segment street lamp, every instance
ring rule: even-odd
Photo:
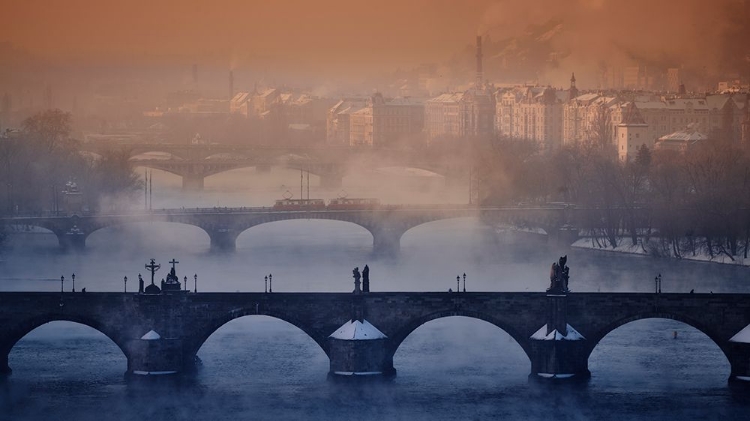
[[[127,278],[128,280],[127,276],[124,276],[124,291],[126,294],[127,290]]]
[[[457,281],[457,287],[456,292],[459,292],[460,290],[460,276],[457,275],[456,279]]]
[[[269,291],[267,292],[271,293],[272,291],[272,274],[269,274],[268,278],[269,280]]]
[[[184,289],[187,293],[187,284],[188,280],[187,276],[184,276],[183,282],[184,284]]]
[[[659,273],[657,277],[658,281],[658,293],[661,293],[662,291],[662,277],[660,273]]]
[[[64,281],[64,276],[62,276],[60,277],[61,281],[61,294],[64,293],[63,287]]]
[[[194,292],[197,293],[197,274],[194,274]]]
[[[75,275],[73,272],[72,277],[72,292],[75,292]]]
[[[467,274],[463,273],[463,292],[466,292],[466,275]]]
[[[264,292],[267,293],[268,291],[268,276],[265,276],[264,281]]]

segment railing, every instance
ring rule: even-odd
[[[578,208],[572,204],[555,204],[507,206],[488,206],[480,207],[468,204],[384,204],[368,207],[357,207],[338,209],[306,209],[302,206],[298,209],[281,209],[273,207],[196,207],[166,208],[146,210],[141,209],[121,210],[77,211],[51,211],[47,210],[34,212],[22,212],[9,215],[0,215],[0,219],[51,218],[57,217],[64,218],[75,216],[83,217],[104,216],[129,216],[152,215],[191,214],[226,214],[259,213],[304,212],[334,213],[349,212],[390,211],[416,211],[420,210],[429,211],[466,210],[487,211],[508,211],[523,210],[527,211],[540,210],[600,210],[591,208]]]

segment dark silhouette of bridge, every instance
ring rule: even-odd
[[[531,362],[531,379],[579,379],[589,377],[588,358],[597,345],[608,333],[629,322],[649,318],[664,318],[680,321],[701,331],[719,347],[731,366],[730,380],[750,382],[750,333],[737,335],[750,325],[750,294],[580,293],[549,294],[543,293],[483,292],[448,293],[424,292],[324,293],[192,293],[181,291],[154,295],[131,293],[54,293],[0,292],[0,371],[9,373],[8,355],[18,340],[37,327],[52,321],[72,321],[92,327],[110,338],[127,358],[128,374],[160,374],[188,372],[192,369],[197,352],[212,333],[229,321],[249,315],[265,315],[283,320],[301,329],[317,343],[330,359],[330,375],[335,376],[394,376],[393,357],[401,344],[414,330],[428,321],[451,316],[463,316],[487,321],[508,333],[520,346]],[[371,325],[369,337],[331,335],[353,321]]]
[[[378,149],[378,150],[331,147],[299,148],[277,148],[235,145],[204,144],[124,143],[93,142],[81,144],[81,151],[100,155],[113,150],[125,151],[130,157],[133,165],[162,170],[182,177],[184,189],[203,189],[205,177],[236,169],[254,167],[263,172],[277,166],[298,170],[303,170],[320,177],[320,185],[325,188],[340,188],[344,176],[355,169],[369,170],[391,166],[398,166],[422,169],[441,175],[451,180],[467,178],[471,164],[466,157],[426,155],[397,150]],[[142,155],[156,152],[167,154],[168,158],[143,157]]]
[[[400,238],[410,229],[429,222],[447,219],[467,217],[479,217],[485,221],[543,228],[549,235],[569,244],[576,240],[578,231],[570,228],[585,210],[557,207],[485,207],[481,208],[464,205],[401,205],[397,206],[380,206],[372,209],[354,210],[310,210],[288,211],[266,208],[165,209],[154,211],[117,214],[103,214],[24,216],[0,219],[2,223],[46,228],[57,236],[60,246],[66,249],[84,249],[88,236],[99,229],[132,223],[153,222],[171,222],[199,227],[209,235],[212,251],[230,251],[236,249],[236,240],[243,231],[259,225],[279,221],[301,219],[319,219],[349,222],[365,228],[372,235],[374,252],[392,254],[400,251]]]

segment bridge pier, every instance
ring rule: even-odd
[[[388,337],[377,328],[364,318],[366,309],[361,293],[355,291],[351,309],[353,318],[329,336],[328,354],[330,359],[329,379],[335,380],[344,379],[381,379],[395,377],[396,371],[393,366],[393,360],[388,343]]]
[[[397,231],[389,228],[385,228],[380,230],[372,232],[373,236],[373,250],[376,254],[389,255],[397,255],[400,250],[400,240],[404,232],[405,231]]]
[[[204,189],[204,184],[205,176],[198,174],[186,174],[182,176],[182,186],[183,190],[188,190],[195,191]]]
[[[367,378],[389,378],[397,375],[386,345],[386,339],[364,340],[343,340],[331,338],[329,344],[330,370],[328,375],[330,379]]]
[[[56,233],[60,247],[64,250],[77,250],[79,251],[85,249],[86,239],[87,235],[74,227],[75,228],[63,233]]]
[[[221,252],[231,252],[236,250],[236,240],[240,233],[235,230],[224,228],[208,231],[210,238],[210,247],[212,251]]]
[[[588,356],[585,338],[567,323],[567,293],[548,294],[546,298],[548,307],[547,323],[530,337],[529,356],[531,360],[531,369],[530,380],[576,381],[588,379],[590,375],[588,368]]]
[[[181,373],[184,366],[182,355],[182,339],[165,339],[160,337],[155,339],[139,339],[129,341],[127,346],[129,355],[127,356],[128,366],[126,375],[131,376],[150,376],[173,375]]]
[[[744,384],[750,387],[750,343],[744,342],[735,342],[730,340],[727,354],[731,368],[731,373],[729,378],[729,382],[732,383]]]

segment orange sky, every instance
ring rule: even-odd
[[[11,0],[0,15],[0,39],[43,56],[102,58],[174,55],[221,60],[243,62],[265,60],[302,65],[319,61],[346,63],[358,62],[404,64],[441,60],[458,49],[471,43],[491,0],[267,0],[127,0]]]
[[[11,3],[0,8],[0,40],[44,57],[72,59],[73,63],[107,63],[111,64],[170,63],[186,67],[191,63],[277,74],[322,75],[332,79],[411,67],[424,62],[440,63],[473,44],[475,34],[488,31],[494,40],[516,37],[526,32],[531,24],[540,24],[554,19],[564,22],[564,31],[551,37],[552,47],[564,58],[554,67],[542,61],[528,65],[529,78],[538,77],[541,82],[563,86],[573,70],[581,76],[582,86],[595,83],[600,67],[642,64],[657,67],[685,67],[703,74],[743,71],[750,66],[750,49],[745,41],[750,35],[747,22],[750,17],[750,0],[84,0],[3,0]],[[513,52],[512,45],[505,51],[486,52],[487,66],[492,66],[492,54],[505,55],[520,64],[534,52]],[[495,68],[503,60],[495,59]]]

